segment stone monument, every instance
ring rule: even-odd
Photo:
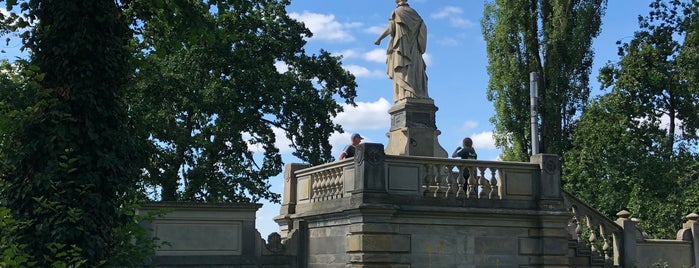
[[[426,27],[423,20],[417,12],[407,4],[407,0],[396,0],[397,6],[390,16],[388,25],[384,32],[376,39],[375,44],[380,45],[381,40],[390,35],[390,39],[387,46],[387,74],[393,81],[393,106],[388,110],[391,117],[391,127],[388,134],[389,142],[384,153],[391,155],[430,156],[439,157],[448,157],[447,153],[437,140],[441,132],[436,127],[435,114],[438,109],[428,94],[428,79],[425,71],[426,66],[422,57],[426,49]]]

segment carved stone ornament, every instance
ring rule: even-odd
[[[268,236],[266,247],[270,252],[277,253],[283,252],[285,248],[284,246],[281,242],[281,235],[276,232],[274,232],[269,235]]]

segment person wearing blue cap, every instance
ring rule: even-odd
[[[345,148],[342,152],[339,157],[339,160],[342,160],[346,158],[353,157],[354,157],[355,153],[355,147],[360,144],[363,139],[364,139],[360,134],[356,133],[355,133],[351,135],[351,144],[345,147]]]

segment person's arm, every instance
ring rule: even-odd
[[[346,151],[343,151],[340,155],[338,160],[342,160],[345,159],[346,155]]]
[[[452,156],[452,158],[454,158],[458,157],[458,153],[460,149],[461,151],[461,147],[457,147],[453,153]]]

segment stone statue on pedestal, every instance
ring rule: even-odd
[[[425,72],[426,67],[422,56],[426,50],[427,33],[424,22],[418,13],[407,4],[407,0],[396,0],[397,6],[390,16],[388,25],[384,32],[376,39],[375,44],[379,45],[382,39],[390,35],[391,37],[387,47],[387,74],[393,81],[394,98],[393,99],[394,103],[407,98],[428,98],[427,87],[427,76]]]
[[[388,25],[384,32],[375,40],[374,44],[379,45],[384,38],[390,35],[391,37],[387,47],[387,74],[393,81],[393,105],[389,111],[391,115],[391,128],[388,134],[389,142],[384,153],[391,155],[398,155],[448,157],[447,153],[438,142],[437,137],[441,132],[436,128],[435,114],[438,109],[434,104],[433,100],[428,96],[427,85],[426,65],[422,57],[426,50],[427,36],[426,27],[423,20],[417,12],[407,4],[407,0],[396,0],[397,6],[390,16]]]

